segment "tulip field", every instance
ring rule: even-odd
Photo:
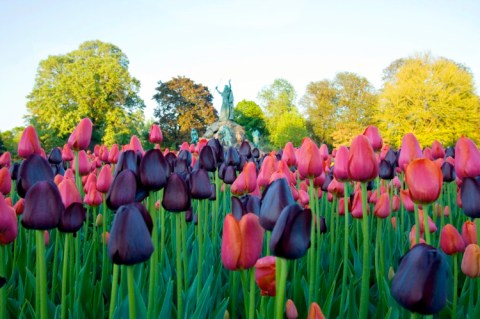
[[[398,151],[385,145],[377,128],[370,125],[347,146],[331,149],[306,137],[298,147],[288,142],[282,150],[265,153],[245,142],[236,147],[223,147],[217,139],[200,139],[197,145],[183,143],[177,151],[162,147],[162,132],[157,124],[152,125],[148,145],[142,145],[135,135],[128,145],[91,145],[92,122],[85,117],[72,132],[67,143],[50,150],[44,150],[33,126],[25,128],[18,145],[18,159],[7,152],[0,156],[0,318],[247,318],[480,318],[480,218],[480,151],[472,140],[461,136],[454,145],[443,145],[439,142],[421,146],[413,134],[406,134]]]

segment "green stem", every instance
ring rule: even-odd
[[[117,298],[118,285],[118,281],[119,271],[120,266],[114,263],[113,268],[113,276],[111,290],[111,294],[109,312],[109,319],[113,319],[114,312]]]
[[[247,274],[248,270],[243,270],[240,272],[241,278],[242,288],[243,294],[244,308],[245,314],[245,318],[250,319],[250,317],[248,317],[249,309],[249,305],[248,300],[249,302],[248,293],[248,288],[249,282],[247,282]]]
[[[177,213],[176,216],[176,255],[176,266],[177,288],[177,318],[182,319],[183,317],[183,311],[182,288],[182,277],[181,248],[181,220],[183,216],[183,213]]]
[[[65,234],[64,247],[63,259],[62,280],[61,304],[61,317],[62,319],[66,319],[67,317],[67,305],[68,303],[66,299],[67,284],[69,275],[68,276],[69,258],[69,250],[71,234]]]
[[[414,208],[415,224],[415,243],[418,244],[419,244],[420,240],[420,225],[418,208],[417,204],[414,204]]]
[[[275,300],[275,319],[281,319],[284,317],[285,295],[286,287],[286,283],[288,268],[287,269],[288,264],[286,259],[280,257],[276,257],[276,266],[279,270],[278,275],[279,273],[279,280],[276,282],[277,288]]]
[[[368,316],[369,292],[369,279],[370,273],[369,268],[370,264],[369,251],[370,242],[369,237],[368,221],[367,208],[367,183],[361,183],[362,195],[362,204],[363,216],[362,220],[363,230],[363,257],[362,276],[361,291],[360,302],[359,319],[366,319]]]
[[[37,318],[46,319],[48,318],[47,305],[47,301],[48,297],[47,292],[45,253],[44,230],[35,230],[36,237],[37,259],[37,271],[36,275],[39,279],[39,287],[37,287],[37,296],[39,299],[40,305],[40,309],[37,309]]]
[[[476,218],[475,221],[476,228],[477,238],[477,243],[480,244],[480,218]],[[452,215],[452,212],[451,213]]]
[[[128,292],[129,306],[129,313],[130,319],[135,318],[136,318],[135,301],[134,279],[134,267],[133,265],[125,267],[127,268]]]
[[[151,193],[149,200],[149,211],[152,217],[153,223],[152,237],[152,241],[154,248],[153,256],[150,260],[149,288],[147,318],[153,318],[153,311],[155,307],[154,296],[154,287],[156,287],[157,280],[156,269],[157,271],[158,248],[157,244],[158,238],[158,228],[157,213],[155,210],[155,193]]]
[[[93,254],[94,258],[93,259],[92,278],[92,286],[95,286],[96,277],[97,263],[97,259],[98,241],[96,220],[95,220],[97,213],[97,207],[93,207]]]
[[[424,228],[426,240],[426,244],[431,245],[431,237],[429,228],[428,215],[428,205],[425,205],[423,206]]]
[[[4,285],[0,290],[0,317],[3,318],[8,318],[7,313],[7,285]],[[0,245],[0,277],[6,277],[5,269],[6,261],[6,246]]]
[[[238,279],[237,272],[234,271],[229,273],[233,276],[232,280],[233,282],[232,286],[233,288],[230,292],[232,302],[231,306],[232,304],[231,312],[232,310],[232,318],[237,318],[236,315],[237,311],[236,307],[237,307],[238,285]]]
[[[165,236],[166,232],[165,223],[165,211],[164,211],[162,206],[160,205],[158,212],[158,213],[160,217],[160,226],[159,230],[160,232],[160,267],[163,267],[164,263],[165,245]],[[157,199],[159,199],[163,198],[163,189],[158,192],[157,194]]]
[[[458,255],[457,253],[453,255],[453,278],[454,282],[453,289],[453,300],[451,318],[454,319],[457,317],[457,309],[458,289]]]
[[[53,266],[52,279],[52,283],[50,295],[50,298],[53,303],[55,303],[55,292],[57,284],[57,279],[58,263],[57,261],[60,237],[60,232],[57,230],[53,230],[51,234],[55,233],[55,244],[54,253]]]
[[[316,266],[315,264],[316,260],[316,256],[315,254],[317,249],[315,246],[315,238],[316,240],[315,232],[315,218],[319,217],[315,212],[314,187],[313,178],[310,178],[310,182],[308,190],[309,194],[309,205],[311,210],[314,217],[314,221],[311,224],[311,232],[310,237],[311,245],[311,249],[308,250],[308,255],[307,259],[308,263],[308,269],[307,269],[309,285],[308,288],[308,304],[312,303],[314,299],[314,294],[315,272]],[[317,219],[317,223],[320,223],[320,220]]]
[[[203,238],[203,226],[204,228],[203,221],[204,214],[203,207],[203,200],[200,200],[198,207],[198,214],[197,212],[198,220],[197,231],[198,237],[198,261],[197,265],[198,269],[197,276],[197,284],[196,297],[197,302],[199,301],[202,285],[203,287],[203,253],[204,249]]]
[[[255,275],[254,268],[250,268],[252,269],[249,269],[250,282],[249,307],[248,317],[246,318],[253,319],[254,319],[255,301],[255,278],[254,273]]]
[[[348,265],[349,237],[349,222],[348,199],[348,183],[344,183],[344,212],[345,210],[344,219],[344,236],[343,259],[343,265],[342,286],[341,301],[340,306],[344,309],[348,309],[345,306],[346,293],[347,289],[346,285],[347,281],[348,270],[347,263]],[[340,312],[341,315],[346,315],[341,312]]]

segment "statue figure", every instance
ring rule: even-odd
[[[229,129],[227,126],[223,125],[218,131],[220,143],[224,146],[226,146],[228,147],[232,145],[231,136],[231,134]]]
[[[224,88],[223,92],[219,91],[217,86],[216,88],[217,92],[222,96],[222,103],[219,122],[220,121],[234,120],[233,119],[233,105],[234,101],[233,94],[231,87],[231,80],[229,80],[229,84],[224,86]]]
[[[192,128],[191,131],[191,143],[195,145],[197,145],[199,138],[198,133],[195,128]]]
[[[259,140],[260,132],[256,129],[252,132],[253,142],[254,146],[258,148],[259,144]]]

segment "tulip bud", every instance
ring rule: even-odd
[[[160,128],[157,124],[153,124],[151,127],[149,135],[149,139],[150,143],[157,144],[161,144],[163,140],[163,136],[162,132]]]
[[[264,191],[262,195],[262,203],[260,211],[260,224],[267,230],[273,230],[274,226],[282,211],[285,207],[291,204],[295,203],[294,199],[287,181],[284,177],[271,183]]]
[[[0,167],[5,167],[9,168],[11,165],[11,155],[9,151],[5,152],[0,156]]]
[[[319,305],[315,302],[313,302],[310,306],[308,314],[307,319],[325,319],[325,317]]]
[[[40,142],[38,138],[37,134],[33,126],[26,127],[21,136],[18,144],[18,148],[17,155],[25,159],[29,157],[34,154],[41,155],[41,149]]]
[[[383,143],[382,138],[379,131],[377,127],[372,125],[370,125],[364,130],[363,135],[365,136],[369,139],[370,143],[375,151],[379,151],[382,147]]]
[[[403,138],[399,156],[398,161],[399,168],[403,171],[409,163],[415,159],[423,157],[423,153],[418,141],[413,133],[406,133]]]
[[[475,244],[469,244],[466,248],[463,257],[461,265],[462,272],[469,277],[476,278],[480,276],[480,247]]]
[[[292,143],[293,142],[287,142],[283,150],[282,156],[282,160],[284,160],[287,164],[290,167],[295,166],[297,162],[295,154],[295,149]]]
[[[17,236],[18,232],[18,226],[16,214],[14,208],[13,208],[7,204],[2,194],[0,194],[0,244],[6,245],[14,241]]]
[[[25,207],[21,222],[25,228],[30,229],[45,230],[55,228],[59,223],[64,210],[65,209],[59,192],[57,187],[52,181],[39,181],[32,186],[28,191],[25,197]]]
[[[375,216],[379,217],[380,218],[385,218],[389,216],[390,212],[390,204],[389,195],[386,193],[382,193],[377,201],[375,205],[374,212]]]
[[[461,137],[457,142],[455,146],[455,171],[458,178],[463,179],[467,177],[474,178],[480,175],[480,152],[477,147],[473,141],[465,137]]]
[[[255,280],[257,284],[261,291],[262,296],[276,296],[276,258],[273,256],[267,256],[262,258],[258,259],[255,265]]]
[[[93,124],[89,118],[83,118],[71,134],[68,140],[68,146],[75,150],[83,150],[87,149],[90,143],[91,138],[92,134],[92,128]]]
[[[191,204],[191,199],[187,184],[185,182],[177,173],[172,173],[169,177],[167,181],[167,185],[165,187],[163,196],[162,205],[165,209],[171,212],[180,212],[185,211],[190,208]]]
[[[12,184],[11,181],[11,176],[9,170],[10,169],[6,167],[2,167],[1,169],[0,167],[0,193],[3,193],[1,194],[6,195],[10,193]]]
[[[114,180],[106,196],[106,201],[107,205],[110,209],[115,210],[121,206],[131,203],[135,202],[136,188],[136,178],[134,174],[131,170],[127,169],[118,174],[118,175]]]
[[[432,203],[438,199],[442,188],[443,180],[443,176],[440,168],[428,159],[415,159],[405,168],[405,179],[408,186],[409,192],[414,203],[421,204],[427,204]]]
[[[142,158],[139,169],[140,177],[143,186],[144,186],[150,191],[158,191],[166,185],[167,181],[167,163],[161,151],[156,149],[153,149],[146,152]]]
[[[462,185],[460,191],[461,206],[465,214],[466,215],[472,218],[480,218],[480,179],[478,178],[476,179],[468,177],[464,177]]]
[[[462,237],[466,245],[473,244],[477,244],[477,234],[476,225],[474,222],[470,221],[466,221],[462,226]]]
[[[238,176],[231,186],[231,190],[232,194],[237,195],[242,195],[246,193],[250,193],[254,191],[257,185],[257,176],[256,167],[253,161],[245,164],[242,171]]]
[[[363,135],[359,135],[354,138],[351,144],[348,160],[348,170],[349,176],[352,180],[362,182],[366,182],[375,179],[378,175],[378,166],[373,149],[367,137]]]
[[[298,171],[302,177],[307,178],[313,178],[319,176],[323,171],[323,159],[321,154],[316,144],[312,140],[308,138],[304,138],[297,157],[297,163]],[[328,155],[328,149],[327,152]]]
[[[39,155],[34,154],[28,158],[23,161],[19,169],[17,181],[17,191],[20,197],[24,197],[28,191],[36,182],[43,181],[53,181],[53,173],[51,168],[47,160],[43,158]]]
[[[291,299],[288,299],[285,306],[286,310],[285,309],[287,319],[297,319],[298,317],[298,312],[294,303]]]
[[[455,227],[450,224],[446,224],[443,228],[441,232],[440,239],[440,247],[446,254],[451,255],[461,252],[463,252],[465,248],[465,244],[462,237]]]
[[[211,194],[210,179],[206,170],[202,169],[198,169],[190,174],[189,182],[190,188],[190,194],[193,199],[206,199],[210,198]]]

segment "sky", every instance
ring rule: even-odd
[[[141,81],[140,96],[146,103],[145,115],[147,119],[152,117],[156,103],[152,100],[158,80],[164,82],[178,76],[184,76],[209,87],[214,97],[214,106],[220,110],[221,97],[215,90],[215,85],[222,89],[230,78],[236,103],[244,99],[257,101],[258,92],[278,78],[284,78],[294,86],[300,100],[309,82],[333,79],[338,72],[354,72],[367,78],[377,90],[382,86],[382,70],[396,59],[428,52],[437,57],[445,57],[468,66],[474,76],[476,92],[480,94],[480,1],[421,0],[391,1],[249,1],[208,0],[198,1],[129,1],[115,0],[50,1],[32,0],[14,1],[0,0],[0,132],[25,125],[27,95],[32,91],[39,62],[51,55],[63,55],[76,49],[85,41],[97,39],[117,45],[128,57],[130,74]]]

